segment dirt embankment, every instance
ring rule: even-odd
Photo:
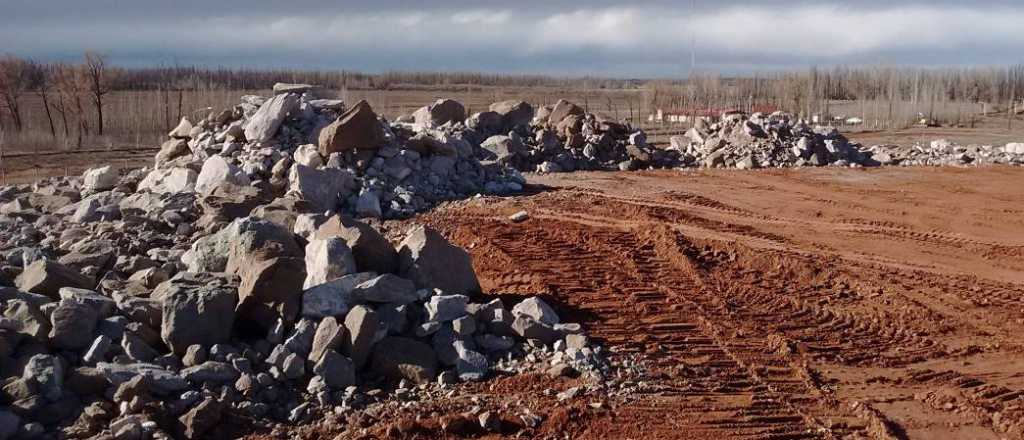
[[[996,167],[979,169],[899,169],[851,170],[821,169],[745,172],[582,173],[532,177],[542,191],[524,198],[481,199],[451,204],[418,220],[430,223],[472,252],[486,292],[542,293],[574,311],[590,332],[623,355],[636,354],[651,362],[653,379],[642,396],[624,405],[596,410],[578,403],[553,403],[543,432],[577,438],[857,438],[984,439],[1021,438],[1024,427],[1024,355],[1019,337],[1024,324],[1024,200],[1019,193],[1024,170]],[[532,219],[515,225],[506,216],[524,208]]]

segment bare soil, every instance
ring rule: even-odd
[[[529,387],[501,386],[512,379],[499,379],[478,392],[541,407],[547,420],[533,435],[550,438],[685,439],[728,438],[786,439],[819,438],[999,439],[1024,437],[1024,359],[1020,336],[1024,323],[1024,204],[1020,191],[1024,169],[994,167],[973,169],[917,168],[611,173],[580,173],[529,177],[538,192],[527,197],[478,199],[453,203],[415,220],[429,223],[471,252],[485,291],[547,295],[620,356],[639,354],[652,364],[651,384],[633,402],[596,408],[578,399],[561,404]],[[508,214],[526,209],[532,218],[516,225],[507,220]],[[393,429],[390,436],[416,437]],[[544,383],[558,391],[569,385]]]

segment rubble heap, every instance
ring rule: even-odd
[[[389,397],[389,389],[423,393],[461,381],[483,380],[495,371],[558,370],[559,374],[583,373],[602,378],[607,368],[600,348],[592,345],[576,324],[562,322],[555,310],[538,297],[526,297],[512,303],[483,299],[469,255],[427,227],[414,227],[396,247],[371,226],[343,214],[309,210],[309,204],[335,202],[329,179],[307,187],[306,174],[350,175],[351,170],[311,164],[301,146],[295,148],[290,186],[307,198],[271,197],[247,158],[263,154],[247,145],[232,147],[239,155],[209,154],[198,173],[191,166],[203,152],[168,157],[164,149],[155,171],[136,170],[122,175],[110,166],[90,169],[80,178],[52,178],[32,184],[0,188],[0,439],[104,436],[117,439],[172,438],[209,438],[227,420],[256,425],[306,422],[325,413],[343,414]],[[193,127],[186,148],[204,152],[212,137]],[[297,133],[291,127],[272,136],[256,129],[244,136],[282,139],[281,133]],[[457,156],[459,162],[474,167],[472,159]],[[287,117],[282,128],[301,122]],[[288,149],[276,146],[263,148],[282,153]]]
[[[140,188],[156,193],[192,191],[206,196],[224,182],[239,187],[252,186],[273,197],[284,195],[307,202],[314,211],[339,210],[368,217],[405,217],[443,201],[481,193],[502,194],[521,190],[524,180],[515,170],[492,163],[481,163],[474,153],[474,146],[458,135],[421,136],[411,139],[396,134],[392,125],[376,114],[368,103],[361,101],[350,107],[340,100],[318,98],[319,88],[309,85],[277,84],[274,97],[245,96],[237,106],[221,111],[213,111],[195,123],[185,118],[169,135],[171,139],[163,144],[151,170],[140,184]]]
[[[718,122],[710,123],[699,117],[693,126],[683,136],[671,136],[669,149],[681,152],[684,164],[692,166],[737,168],[741,169],[835,165],[840,166],[873,166],[878,164],[856,144],[850,142],[834,128],[818,126],[813,127],[801,122],[793,122],[788,114],[778,112],[767,115],[756,113],[749,116],[741,112],[724,113]]]
[[[885,165],[914,166],[954,166],[1003,164],[1008,165],[1024,165],[1024,143],[1009,143],[1002,147],[998,147],[986,145],[960,145],[945,139],[931,141],[928,145],[916,144],[908,147],[892,145],[877,145],[869,148],[873,158]]]
[[[474,147],[476,157],[486,163],[498,163],[521,171],[568,172],[579,170],[632,170],[651,167],[671,167],[679,165],[679,154],[675,151],[658,149],[648,144],[644,133],[616,120],[587,112],[581,107],[565,100],[558,101],[555,105],[542,107],[537,111],[528,103],[521,101],[506,101],[492,104],[488,111],[476,113],[466,118],[464,107],[453,100],[440,100],[418,110],[412,115],[399,120],[412,136],[452,136],[468,140]]]

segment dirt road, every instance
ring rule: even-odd
[[[650,384],[636,401],[605,411],[552,419],[545,430],[575,438],[753,438],[766,439],[839,438],[984,439],[1021,438],[1024,427],[1024,203],[1024,169],[998,168],[968,169],[813,169],[745,172],[713,171],[621,173],[582,173],[530,177],[540,191],[528,197],[479,199],[451,204],[421,218],[471,251],[486,292],[545,293],[584,323],[590,333],[622,352],[642,354],[654,367]],[[532,219],[514,225],[505,217],[525,208]]]

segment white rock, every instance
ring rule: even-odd
[[[118,171],[111,166],[107,165],[102,167],[89,169],[83,173],[83,186],[86,190],[97,191],[103,191],[112,189],[116,187],[119,181],[119,176]]]
[[[296,163],[292,168],[289,177],[289,186],[288,195],[303,199],[311,203],[314,211],[333,211],[337,209],[338,203],[352,192],[355,186],[354,177],[350,171],[332,168],[328,168],[320,170]]]
[[[528,316],[541,323],[551,326],[557,324],[561,321],[553,308],[539,298],[533,297],[524,300],[512,308],[513,315],[520,316]]]
[[[224,182],[238,186],[245,186],[249,185],[250,181],[247,175],[238,167],[229,162],[224,157],[217,155],[213,155],[205,161],[196,181],[195,190],[202,194],[208,194],[214,190],[219,185]]]
[[[307,275],[303,286],[304,290],[357,271],[354,257],[352,252],[343,239],[333,237],[326,239],[312,239],[305,248],[305,259]]]
[[[151,171],[139,184],[138,191],[147,191],[160,194],[167,193],[194,192],[195,185],[197,178],[197,173],[191,169],[180,167],[159,169]]]
[[[274,137],[288,114],[298,109],[299,103],[299,95],[292,93],[287,93],[273,97],[262,104],[259,109],[249,120],[245,126],[244,131],[247,140],[251,142],[264,142],[268,141]]]
[[[293,156],[296,163],[313,168],[317,168],[323,165],[323,157],[319,154],[318,147],[313,144],[305,144],[297,148]]]

